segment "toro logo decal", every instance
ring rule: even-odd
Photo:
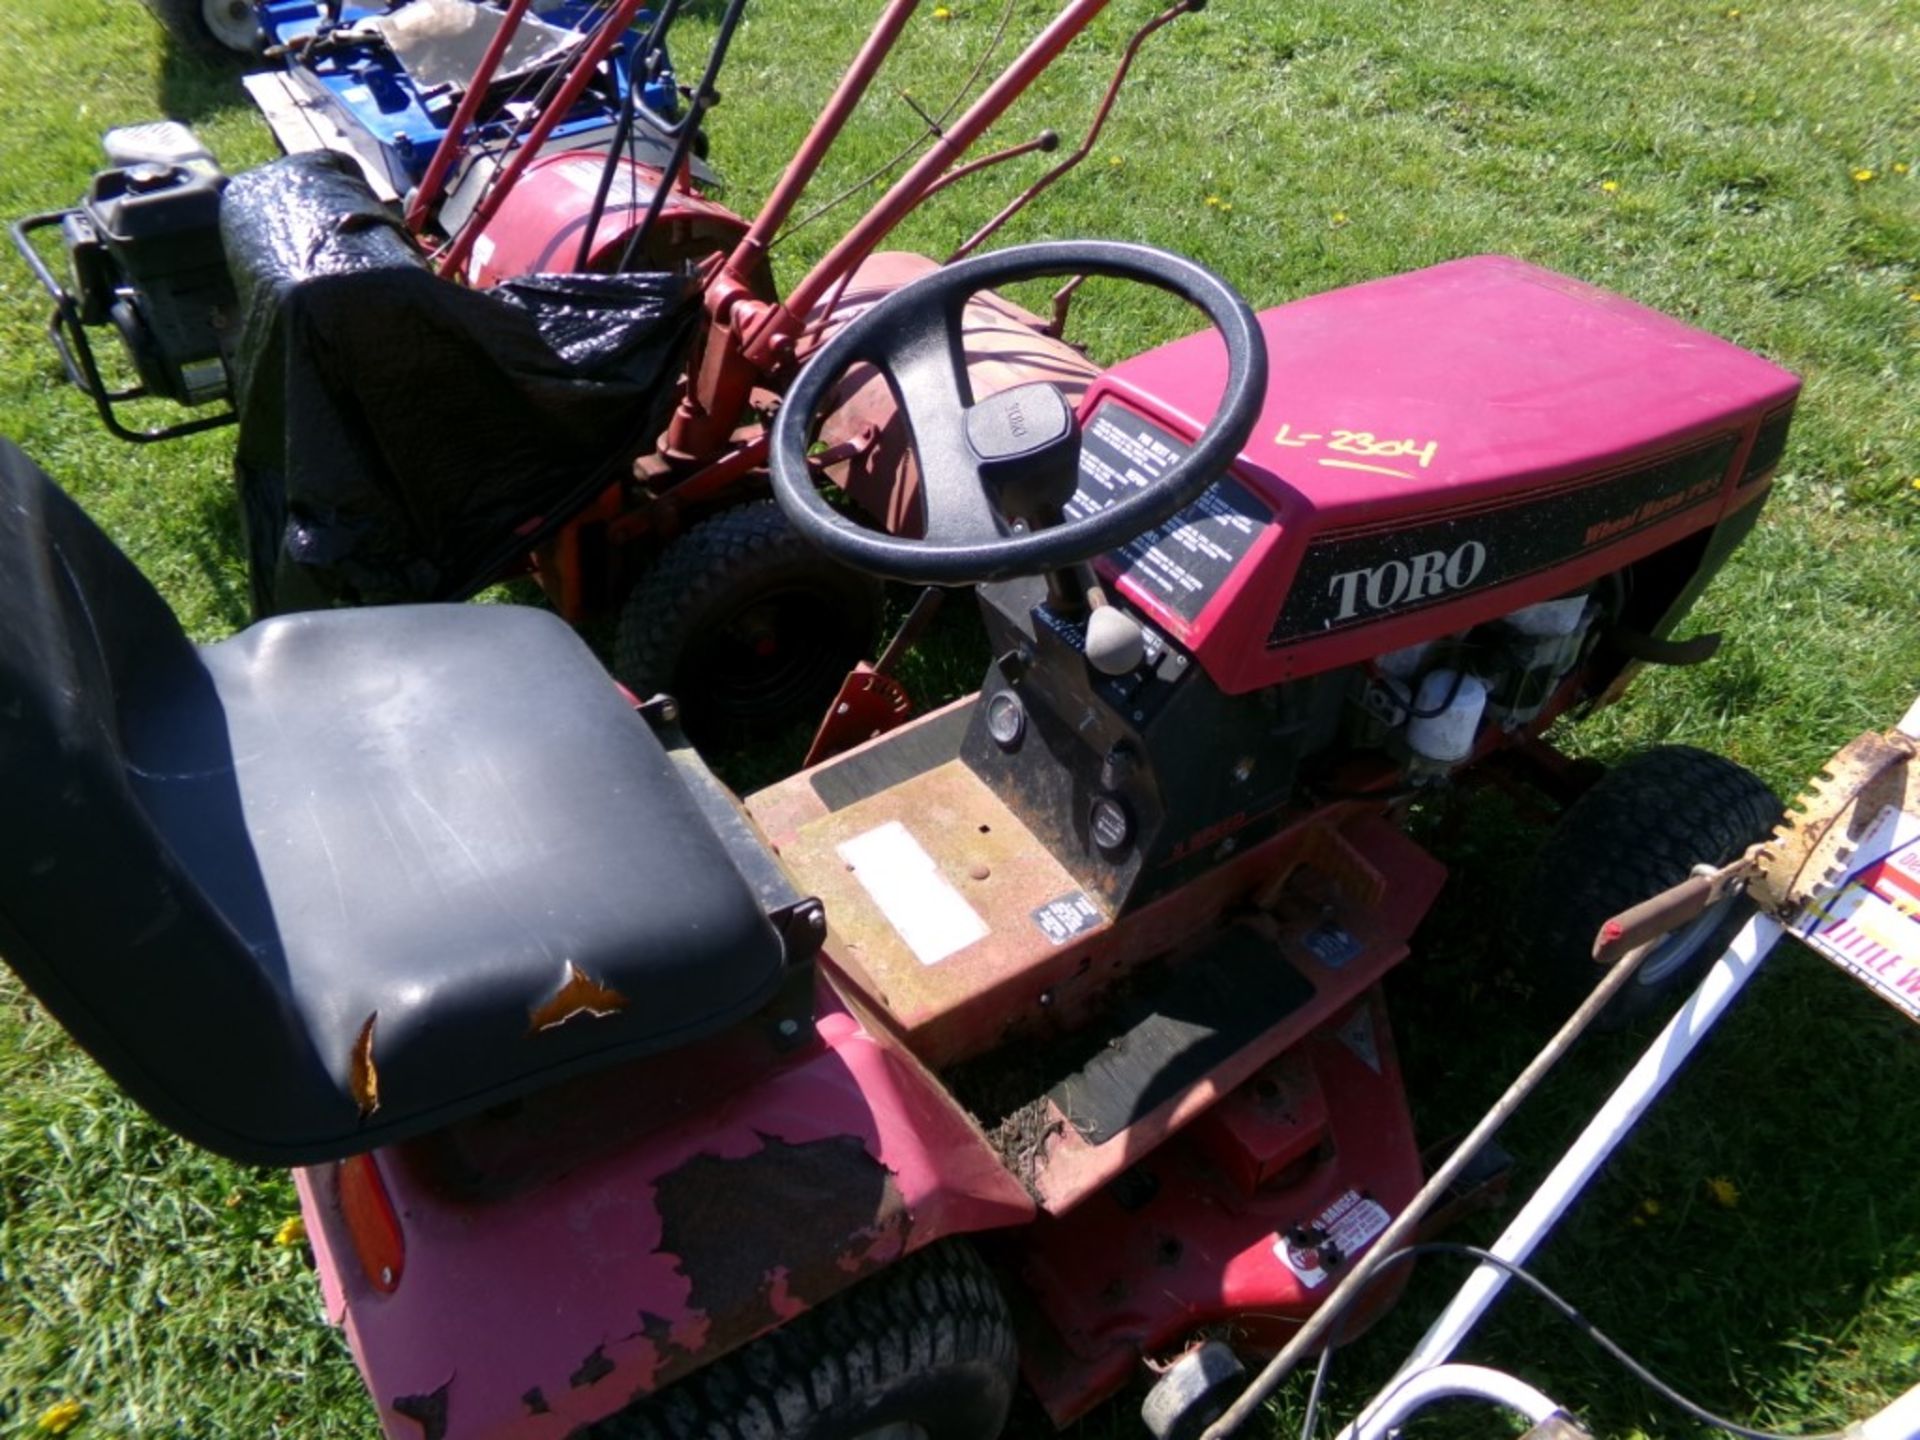
[[[1436,549],[1417,554],[1409,560],[1391,559],[1379,565],[1340,572],[1330,579],[1327,594],[1338,602],[1333,623],[1352,619],[1362,611],[1377,612],[1438,597],[1471,586],[1486,567],[1489,549],[1479,540],[1470,540],[1449,551]]]
[[[1622,543],[1645,532],[1692,516],[1689,528],[1703,529],[1716,518],[1706,510],[1722,492],[1739,437],[1722,434],[1689,450],[1628,470],[1557,488],[1509,496],[1498,506],[1386,526],[1371,518],[1363,533],[1331,531],[1310,540],[1267,636],[1267,647],[1279,648],[1394,615],[1459,601],[1468,592],[1481,593],[1601,549],[1620,547],[1618,564],[1637,557]]]

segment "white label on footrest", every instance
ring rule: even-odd
[[[893,821],[838,845],[837,853],[922,965],[935,965],[989,934],[987,924],[940,872],[935,862],[900,821]]]
[[[1846,878],[1830,892],[1810,902],[1792,924],[1793,933],[1915,1021],[1920,1021],[1920,819],[1890,805],[1879,815],[1850,858]]]

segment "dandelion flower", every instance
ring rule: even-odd
[[[84,1414],[84,1407],[76,1400],[64,1399],[51,1406],[40,1415],[37,1424],[40,1431],[57,1436],[64,1435],[78,1424]]]
[[[282,1247],[291,1247],[303,1243],[306,1238],[306,1231],[303,1218],[297,1214],[282,1222],[273,1235],[273,1244]]]
[[[1108,163],[1111,168],[1120,168],[1124,163],[1124,156],[1117,154],[1109,155]]]
[[[1336,211],[1332,217],[1332,223],[1336,225],[1343,225],[1347,223],[1349,218],[1347,212],[1343,211]]]
[[[1855,182],[1863,184],[1870,182],[1875,178],[1875,173],[1871,168],[1863,167],[1851,171],[1851,177]]]
[[[1909,171],[1909,165],[1905,162],[1894,162],[1891,167],[1892,172],[1897,175],[1906,175]]]
[[[1221,198],[1217,195],[1208,195],[1204,203],[1210,208],[1219,208],[1222,203]]]
[[[1742,11],[1738,8],[1728,8],[1725,12],[1725,18],[1732,20],[1737,20],[1742,18]]]
[[[1618,180],[1608,179],[1601,182],[1599,187],[1604,193],[1611,194],[1617,193],[1620,187]]]
[[[946,21],[952,19],[952,12],[950,8],[945,6],[938,6],[932,12],[933,18],[940,21]]]
[[[1733,1209],[1739,1204],[1740,1192],[1736,1184],[1729,1178],[1722,1176],[1710,1177],[1706,1182],[1706,1188],[1709,1199],[1716,1205],[1724,1209]]]

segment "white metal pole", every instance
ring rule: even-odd
[[[1920,1435],[1920,1386],[1916,1386],[1876,1414],[1852,1426],[1844,1433],[1859,1440],[1916,1440]]]
[[[1679,1010],[1490,1249],[1491,1253],[1514,1264],[1523,1264],[1708,1033],[1784,931],[1780,922],[1758,913],[1748,921],[1684,1006]],[[1471,1275],[1396,1374],[1396,1381],[1445,1362],[1497,1297],[1508,1278],[1504,1271],[1483,1262]],[[1346,1440],[1367,1433],[1383,1397],[1377,1397],[1341,1435]]]
[[[1467,1364],[1448,1364],[1431,1367],[1391,1385],[1376,1403],[1376,1410],[1354,1427],[1355,1440],[1384,1440],[1423,1406],[1442,1399],[1471,1398],[1486,1400],[1518,1412],[1536,1426],[1561,1410],[1554,1401],[1524,1381],[1499,1370]]]
[[[1914,739],[1920,739],[1920,697],[1916,699],[1896,728],[1903,734]]]

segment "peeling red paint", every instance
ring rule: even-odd
[[[430,1393],[397,1397],[390,1406],[396,1413],[420,1426],[421,1440],[444,1440],[448,1432],[451,1378]]]
[[[702,1154],[659,1180],[655,1202],[662,1219],[661,1252],[676,1257],[679,1270],[691,1283],[689,1306],[709,1322],[703,1348],[730,1348],[822,1301],[867,1272],[906,1253],[909,1214],[893,1176],[856,1136],[836,1136],[794,1144],[763,1134],[761,1150],[736,1159]]]
[[[577,1389],[596,1384],[614,1371],[615,1365],[606,1355],[603,1345],[592,1350],[583,1360],[580,1366],[569,1377],[570,1386]]]

